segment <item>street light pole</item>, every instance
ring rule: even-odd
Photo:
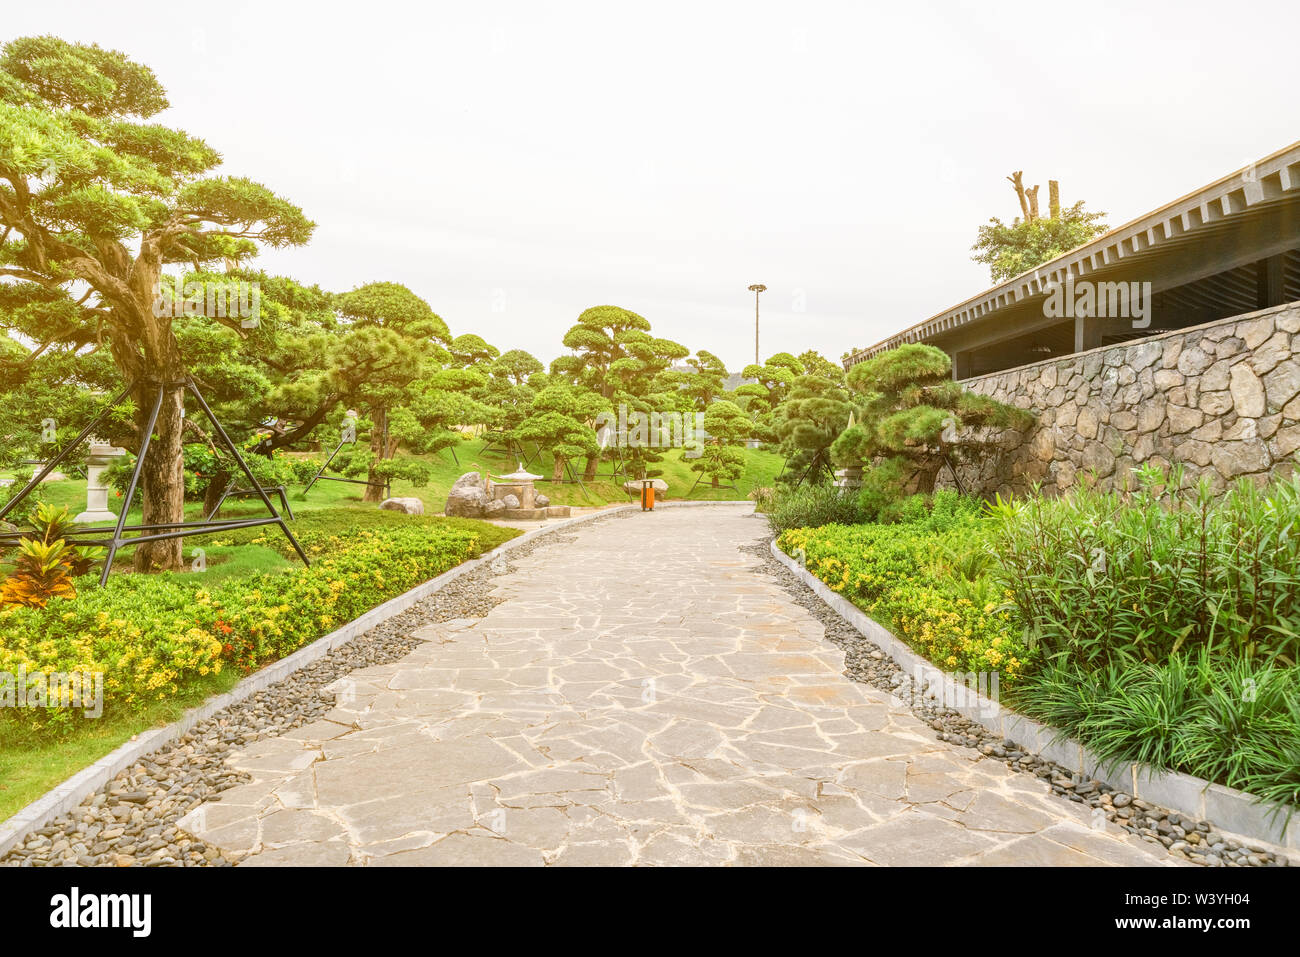
[[[757,366],[760,362],[759,353],[759,294],[768,288],[762,284],[753,284],[747,288],[755,293],[755,363]]]

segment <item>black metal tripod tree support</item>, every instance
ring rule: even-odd
[[[126,521],[168,386],[177,383],[159,383],[121,509],[110,538],[103,538],[106,528],[71,529],[64,535],[73,545],[108,548],[100,578],[101,587],[106,583],[118,550],[145,542],[195,536],[274,524],[279,526],[305,565],[310,565],[310,560],[204,399],[192,379],[188,378],[181,384],[189,390],[212,425],[223,446],[231,453],[250,485],[250,491],[256,492],[270,513],[269,517],[253,519],[127,525]],[[19,493],[0,509],[0,520],[15,509],[61,461],[90,436],[116,405],[130,394],[134,386],[128,384],[95,418],[83,431],[46,464]],[[0,532],[0,544],[16,544],[23,532]],[[126,531],[141,533],[126,537]]]
[[[301,492],[304,497],[318,481],[332,481],[381,488],[384,493],[385,498],[391,498],[391,479],[387,478],[381,483],[374,483],[364,479],[354,479],[341,476],[333,476],[324,474],[345,444],[355,444],[355,439],[350,440],[344,437]]]
[[[741,490],[738,487],[730,484],[721,484],[716,486],[712,485],[706,487],[706,489],[731,490],[738,492]],[[705,476],[704,472],[701,472],[685,497],[689,498],[699,486]]]

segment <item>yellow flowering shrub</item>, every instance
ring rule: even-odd
[[[222,579],[206,588],[202,573],[115,574],[104,589],[89,578],[77,579],[77,598],[54,602],[45,608],[13,607],[0,610],[0,674],[86,672],[103,674],[104,713],[134,709],[175,696],[193,682],[231,666],[247,672],[289,654],[379,604],[481,553],[485,536],[492,544],[516,534],[480,523],[405,516],[395,523],[392,513],[343,509],[338,514],[302,516],[293,527],[314,558],[312,566]],[[80,710],[0,707],[0,735],[6,722],[18,721],[31,728],[61,731],[84,719]],[[375,528],[355,528],[361,522],[375,522]],[[333,530],[344,523],[352,532]]]
[[[790,529],[779,535],[778,547],[804,564],[808,571],[877,620],[930,661],[951,671],[999,672],[1002,687],[1013,684],[1035,660],[1015,606],[983,570],[986,564],[980,557],[989,529],[987,519],[966,515],[939,529],[925,523],[880,525],[872,524]]]

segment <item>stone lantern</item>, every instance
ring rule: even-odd
[[[126,454],[124,449],[118,448],[100,439],[91,439],[87,458],[87,509],[74,517],[74,522],[81,524],[92,524],[100,522],[115,522],[118,518],[108,507],[108,498],[109,488],[104,482],[102,477],[104,472],[112,463],[114,459]]]
[[[491,489],[492,499],[505,502],[507,496],[513,495],[516,501],[512,503],[507,502],[507,507],[517,509],[531,509],[536,507],[536,494],[534,482],[543,476],[528,473],[521,464],[516,472],[498,477],[492,482]]]

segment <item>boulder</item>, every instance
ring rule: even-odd
[[[504,502],[497,500],[490,500],[485,503],[483,513],[484,517],[489,518],[498,516],[507,509]]]
[[[1266,396],[1264,384],[1246,363],[1239,363],[1231,368],[1229,387],[1234,409],[1239,416],[1255,418],[1264,415],[1266,411]]]
[[[520,500],[518,496],[514,494],[508,494],[500,499],[505,508],[515,510],[520,508]]]
[[[1258,439],[1252,439],[1238,442],[1224,442],[1215,446],[1211,457],[1213,465],[1225,479],[1231,480],[1240,475],[1262,472],[1270,467],[1271,461],[1266,444]]]
[[[624,483],[624,489],[630,493],[639,495],[642,489],[642,484],[643,480],[631,480]],[[652,483],[657,492],[666,492],[668,488],[667,484],[664,480],[656,478],[648,480]]]
[[[535,506],[543,508],[549,506],[550,502],[549,497],[538,493],[535,498]]]
[[[478,471],[465,473],[457,479],[449,492],[444,512],[447,516],[477,518],[483,516],[489,500],[484,479]]]
[[[477,471],[471,471],[461,475],[453,484],[452,491],[465,488],[477,488],[486,490],[486,486],[485,481],[481,473]]]
[[[402,512],[408,515],[424,515],[424,508],[422,500],[417,497],[393,497],[385,500],[378,505],[382,509]]]

